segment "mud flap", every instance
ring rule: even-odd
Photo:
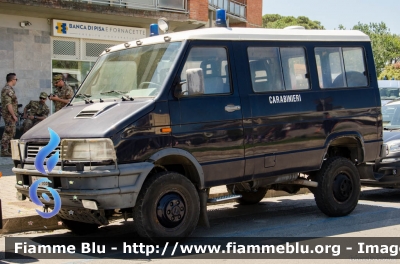
[[[207,205],[208,193],[207,189],[202,189],[204,190],[198,190],[198,192],[200,203],[200,210],[199,225],[205,226],[208,228],[210,228],[210,226],[207,211]]]
[[[376,180],[375,175],[374,177],[373,166],[372,164],[359,164],[361,165],[357,165],[356,167],[359,173],[360,177],[360,179]]]

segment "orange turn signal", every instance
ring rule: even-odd
[[[170,128],[161,128],[160,132],[161,131],[163,133],[168,133],[172,132],[172,129]]]

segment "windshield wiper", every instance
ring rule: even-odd
[[[385,130],[400,130],[400,126],[399,128],[395,128],[389,127],[390,128],[387,127],[382,128]]]
[[[116,90],[111,90],[113,91],[102,92],[99,94],[105,95],[110,94],[114,94],[125,95],[127,92],[120,91]]]
[[[84,94],[80,93],[76,95],[75,98],[84,98],[85,104],[93,103],[92,99],[91,101],[90,99],[91,95],[87,94]]]

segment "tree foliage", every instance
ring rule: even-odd
[[[263,16],[263,27],[266,28],[284,28],[288,26],[292,26],[296,25],[305,27],[307,29],[325,29],[321,24],[319,21],[313,21],[308,18],[309,17],[304,16],[300,16],[296,18],[292,16],[282,16],[278,14],[267,14]]]
[[[355,30],[359,30],[365,33],[370,37],[373,51],[377,74],[379,77],[384,70],[386,65],[397,61],[400,56],[400,38],[394,34],[390,33],[390,29],[386,25],[384,22],[378,23],[363,24],[359,22],[359,23],[352,28]],[[393,70],[397,69],[396,67],[392,67],[390,73]],[[391,80],[392,76],[386,76]]]
[[[389,80],[393,79],[396,80],[400,80],[400,62],[399,62],[385,66],[384,70],[381,72],[378,78],[379,79],[385,79],[385,77]]]

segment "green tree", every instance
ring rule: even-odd
[[[398,63],[391,64],[386,66],[380,74],[378,78],[379,79],[384,79],[385,77],[389,80],[393,79],[396,80],[400,80],[400,62],[396,62]]]
[[[377,74],[379,77],[384,70],[386,65],[390,64],[397,61],[400,56],[400,39],[397,35],[390,33],[390,29],[386,25],[384,22],[379,23],[375,23],[365,24],[359,22],[356,26],[353,27],[353,30],[359,30],[366,34],[370,37],[373,51]],[[392,67],[391,70],[397,69],[396,67]]]
[[[321,24],[319,21],[313,21],[309,19],[310,18],[304,16],[300,16],[296,18],[292,16],[282,16],[278,14],[267,14],[263,16],[263,27],[266,28],[284,28],[288,26],[293,26],[295,25],[302,26],[307,29],[325,29]]]

